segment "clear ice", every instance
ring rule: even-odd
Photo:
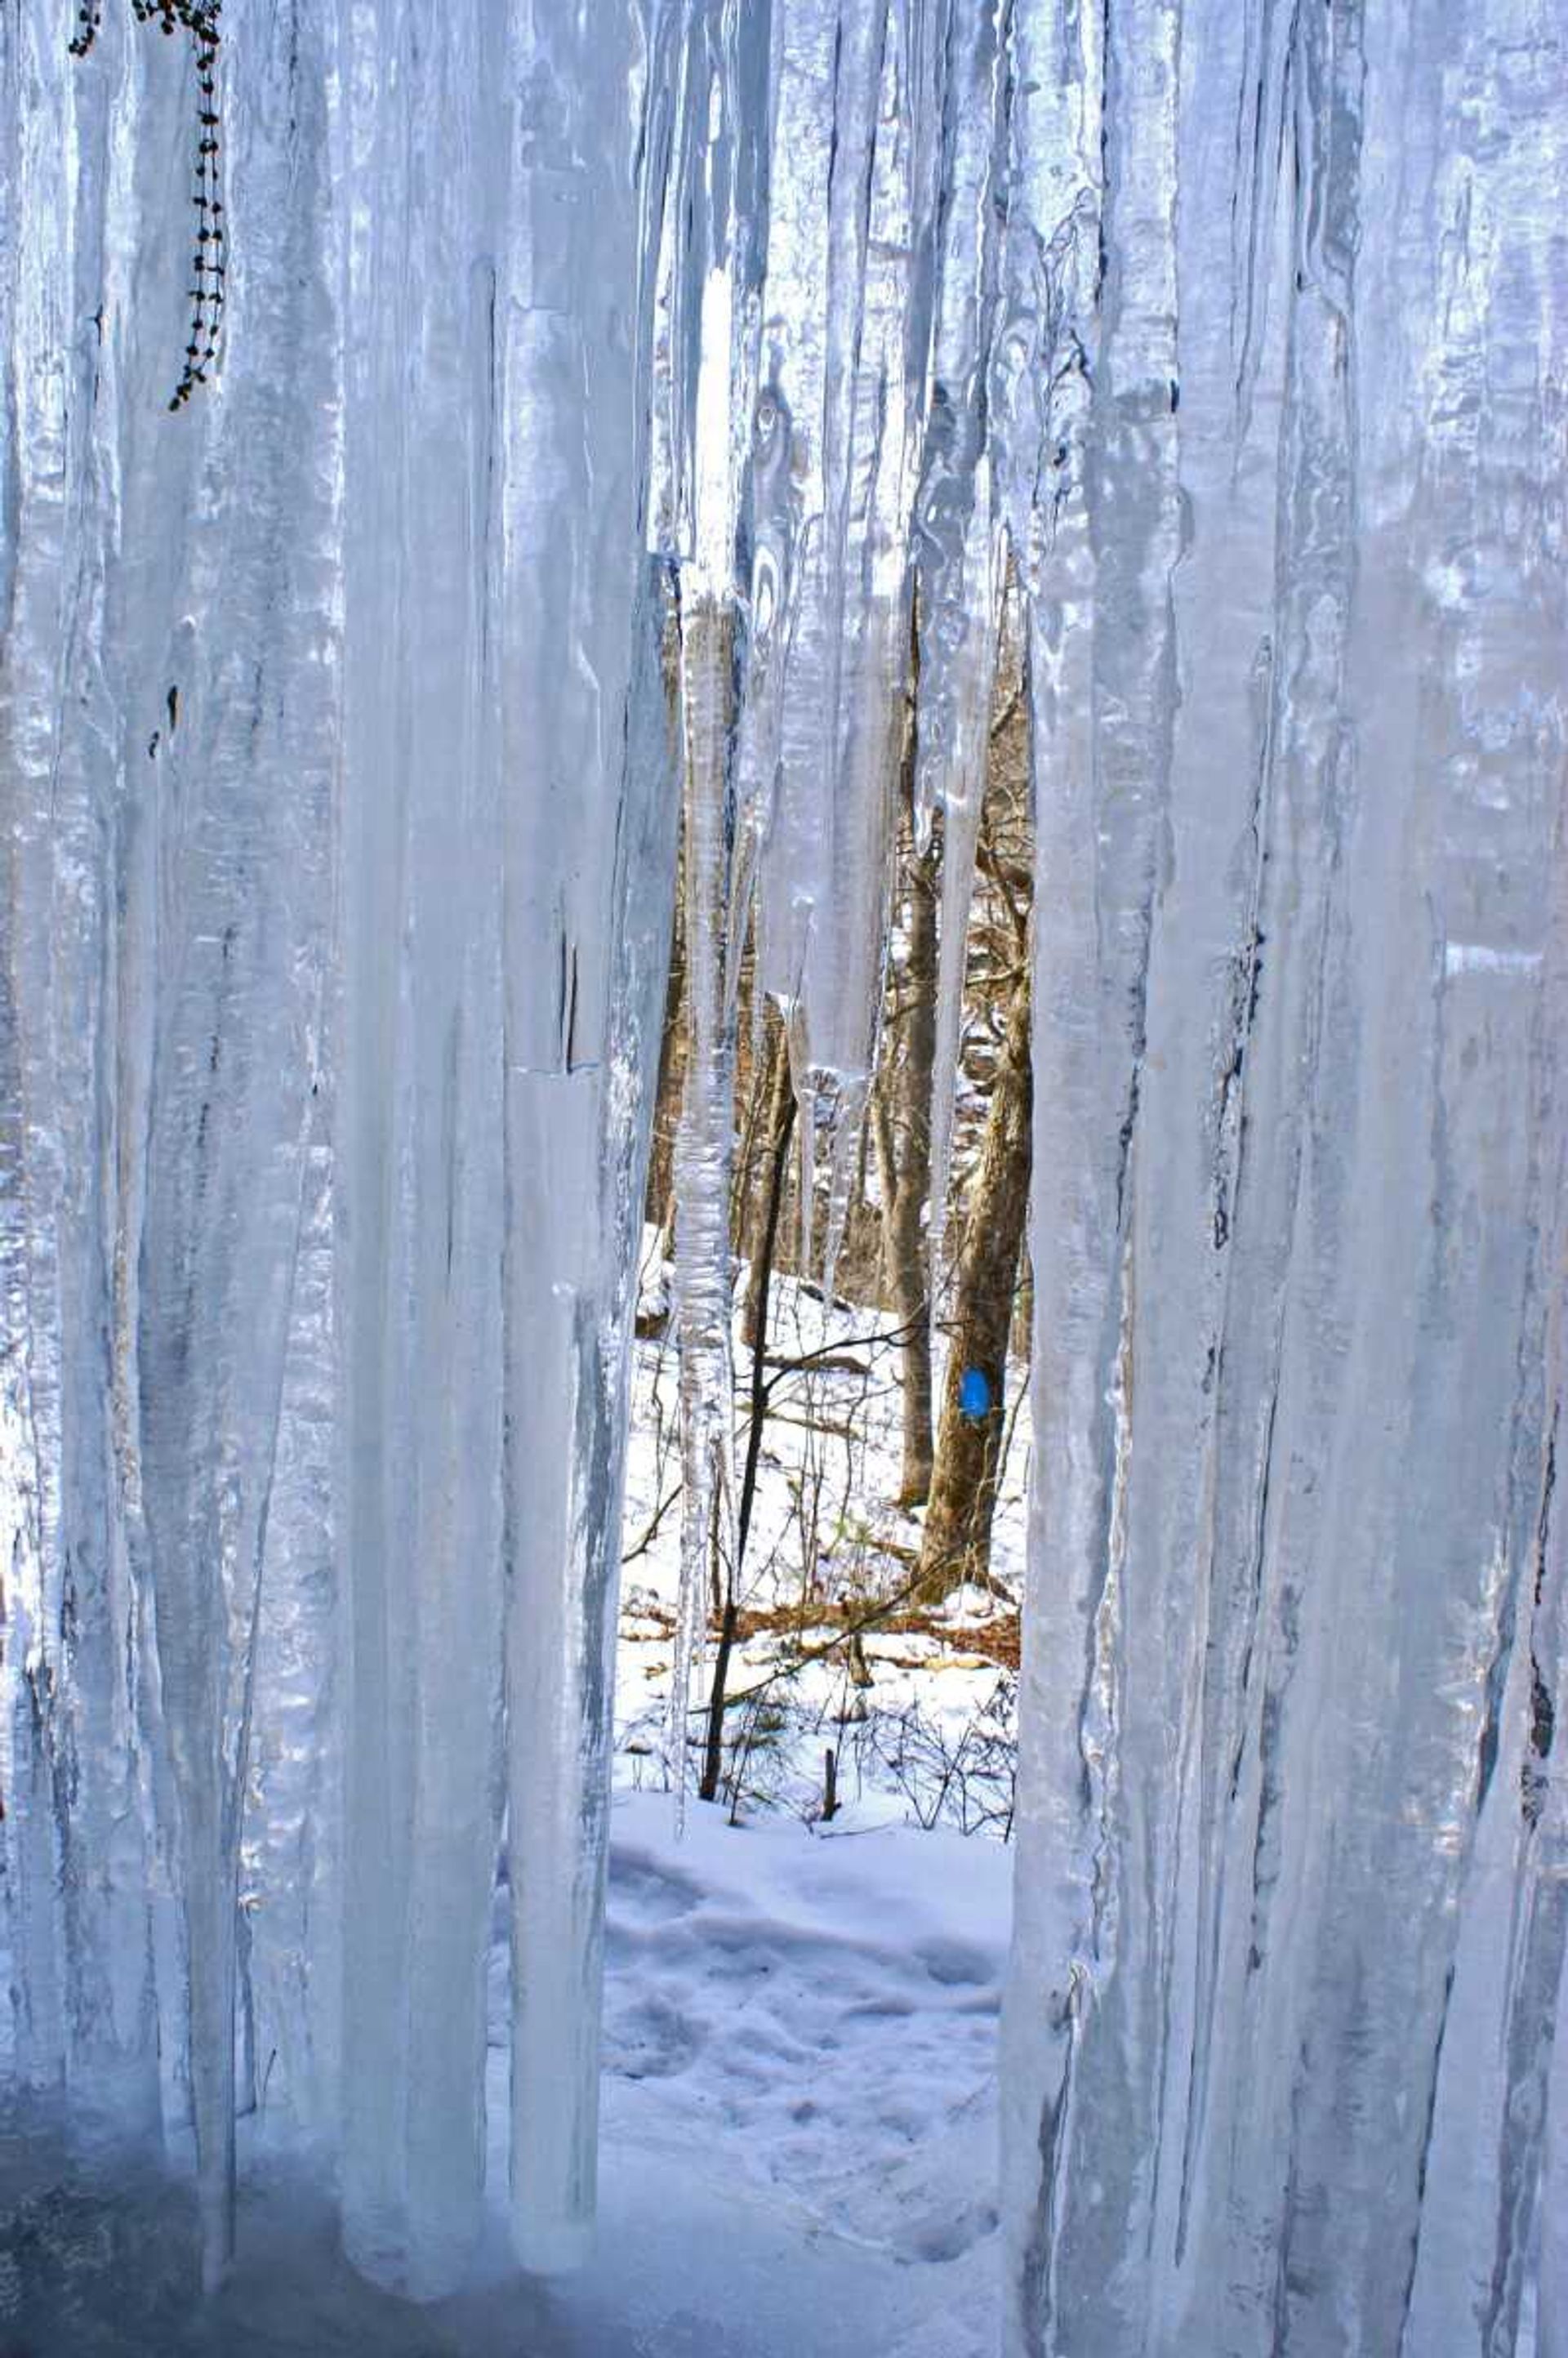
[[[1033,1501],[1002,2169],[1008,2358],[1564,2358],[1568,2344],[1568,2077],[1553,2037],[1568,1941],[1560,1411],[1566,1370],[1568,57],[1558,0],[757,0],[297,1],[222,13],[215,113],[227,270],[217,362],[170,415],[189,321],[198,48],[107,0],[81,58],[52,0],[0,10],[0,2111],[41,2148],[164,2147],[195,2170],[210,2283],[232,2253],[236,2118],[254,2110],[337,2168],[349,2255],[388,2288],[429,2298],[461,2281],[483,2214],[486,1989],[499,1887],[510,1931],[512,2228],[529,2267],[571,2265],[591,2234],[611,1667],[631,1303],[682,803],[693,1052],[679,1148],[686,1580],[674,1757],[731,1487],[730,1184],[741,946],[784,1015],[830,1267],[875,1056],[908,714],[918,837],[943,836],[935,1170],[947,1171],[963,954],[1004,598],[1023,638],[1034,802]]]

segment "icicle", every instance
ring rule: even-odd
[[[992,702],[1001,618],[1001,545],[989,513],[989,464],[982,458],[976,471],[976,505],[966,533],[962,662],[948,667],[949,709],[931,717],[938,732],[950,727],[953,741],[946,754],[932,752],[927,773],[925,740],[919,739],[916,824],[925,803],[927,827],[938,799],[943,817],[935,1034],[932,1077],[930,1196],[926,1251],[932,1300],[939,1295],[949,1190],[971,905],[989,765]],[[927,726],[925,656],[923,642],[918,729]]]
[[[71,2122],[144,2130],[157,2099],[149,1969],[147,1797],[159,1793],[158,1847],[172,1865],[183,1903],[185,1993],[160,1989],[164,2022],[189,2026],[207,2277],[221,2274],[232,2238],[233,1912],[257,1558],[265,1525],[297,1194],[298,1084],[289,1049],[322,971],[328,834],[322,764],[304,715],[285,753],[269,694],[321,626],[282,551],[309,552],[316,488],[308,453],[283,426],[271,388],[311,382],[298,357],[315,240],[309,135],[300,133],[280,197],[267,114],[279,70],[264,51],[251,57],[231,168],[265,219],[242,310],[259,374],[172,429],[167,417],[171,324],[184,316],[190,115],[179,70],[124,27],[78,61],[65,57],[57,19],[39,8],[19,34],[29,53],[29,288],[11,315],[11,384],[33,386],[65,434],[56,452],[39,416],[17,511],[5,697],[12,726],[32,704],[16,788],[43,755],[50,779],[45,829],[6,831],[37,865],[16,1010],[36,1128],[26,1159],[34,1243],[57,1256],[53,1276],[29,1272],[26,1328],[56,1360],[59,1431],[49,1433],[36,1366],[29,1417],[59,1499],[38,1517],[35,1758],[53,1785],[58,1854],[32,1850],[24,1920],[59,1907],[60,2061],[80,2083]],[[39,614],[57,679],[40,697],[27,605],[52,573]],[[136,596],[125,598],[115,568],[123,547],[136,552]],[[139,1655],[156,1643],[159,1673],[138,1698]],[[175,239],[144,238],[142,222],[173,217]],[[210,620],[203,636],[176,619],[192,605]],[[66,1186],[46,1177],[50,1153],[63,1153]],[[233,697],[239,645],[251,703]],[[60,534],[34,492],[59,506]]]
[[[1003,55],[994,3],[951,14],[943,110],[942,241],[936,258],[937,294],[915,527],[921,601],[915,794],[915,849],[925,853],[935,811],[965,806],[976,778],[983,780],[995,618],[996,559],[990,514],[986,381],[997,303],[999,213],[993,185],[1005,129]]]
[[[1097,549],[1090,513],[1103,114],[1104,27],[1098,8],[1072,17],[1045,0],[1016,12],[1009,276],[994,374],[999,488],[1027,593],[1036,852],[1033,1011],[1034,1140],[1030,1244],[1034,1289],[1033,1464],[1052,1469],[1032,1497],[1031,1563],[1054,1566],[1026,1624],[1019,1833],[1034,1864],[1017,1882],[1009,2056],[1003,2068],[1009,2351],[1044,2358],[1085,2296],[1064,2280],[1062,2217],[1075,2190],[1090,2190],[1076,2153],[1079,2059],[1115,1939],[1114,1898],[1098,1866],[1118,1763],[1090,1739],[1109,1564],[1117,1389],[1127,1242],[1123,1190],[1139,1061],[1141,985],[1130,912],[1149,890],[1138,860],[1104,841],[1098,819],[1095,695]],[[1103,2300],[1105,2358],[1131,2347],[1131,2328],[1114,2315],[1119,2258]]]
[[[917,158],[926,155],[911,107],[931,98],[931,67],[903,5],[844,11],[793,5],[778,18],[774,154],[789,200],[772,209],[763,313],[762,402],[794,436],[793,510],[787,549],[790,613],[777,745],[778,789],[762,855],[759,972],[763,988],[795,1007],[796,1095],[813,1098],[817,1122],[803,1124],[801,1155],[815,1154],[814,1128],[825,1131],[830,1161],[827,1240],[831,1256],[841,1235],[873,1055],[891,893],[891,847],[908,647],[909,537],[916,450],[912,390],[923,358],[929,240],[911,214]],[[743,808],[766,784],[755,773],[773,758],[772,665],[743,728]]]
[[[0,1196],[0,1279],[4,1284],[4,1568],[8,1685],[4,1738],[5,1880],[15,2066],[20,2085],[63,2105],[67,2069],[66,1928],[61,1916],[56,1785],[64,1735],[60,1651],[62,1432],[70,1379],[59,1296],[71,1244],[60,1128],[76,1130],[92,1109],[73,1102],[85,1079],[70,1070],[71,1039],[56,1039],[55,999],[71,990],[71,944],[57,954],[52,922],[19,926],[21,909],[52,914],[57,891],[51,823],[60,701],[59,625],[83,557],[70,528],[72,375],[68,348],[75,261],[73,209],[48,195],[70,134],[72,63],[35,16],[12,11],[0,36],[4,62],[5,218],[40,224],[25,276],[19,239],[9,238],[0,286],[6,338],[5,509],[0,563],[6,623],[0,682],[4,811],[5,985],[0,1014],[4,1192]],[[88,132],[84,170],[97,165]]]
[[[483,2161],[484,1971],[495,1849],[503,1366],[498,1244],[503,1232],[502,953],[496,848],[503,839],[493,728],[497,650],[487,615],[488,579],[473,558],[491,529],[497,303],[488,243],[504,191],[507,72],[494,13],[469,5],[416,23],[416,10],[346,11],[341,141],[348,246],[345,446],[344,1001],[338,1194],[344,1556],[350,1656],[345,1808],[343,2214],[345,2246],[357,2266],[384,2284],[428,2299],[459,2281],[480,2229]],[[453,175],[441,159],[460,119],[467,169]]]
[[[1151,4],[1116,9],[1072,73],[1051,6],[1015,16],[1019,161],[998,369],[999,475],[1031,602],[1037,824],[1034,1599],[1026,1636],[1017,1937],[1006,2023],[1011,2352],[1043,2358],[1069,2330],[1111,2358],[1209,2348],[1522,2346],[1525,2299],[1562,1925],[1542,1897],[1531,1773],[1559,1606],[1539,1541],[1550,1412],[1541,1375],[1545,1303],[1560,1282],[1562,1059],[1541,979],[1562,922],[1552,774],[1563,752],[1546,648],[1562,580],[1500,518],[1541,510],[1544,438],[1487,384],[1492,340],[1530,350],[1511,384],[1542,384],[1562,362],[1545,244],[1492,240],[1539,168],[1547,87],[1516,90],[1508,146],[1452,158],[1454,87],[1478,90],[1487,27],[1440,60],[1414,23],[1279,13]],[[1099,154],[1107,170],[1098,239],[1089,239]]]
[[[813,863],[792,869],[793,855],[773,849],[795,825],[789,798],[778,798],[789,680],[793,683],[808,565],[821,530],[824,352],[815,317],[827,256],[827,211],[833,155],[837,6],[834,0],[784,0],[773,13],[771,89],[772,154],[779,179],[780,203],[770,211],[749,495],[752,562],[749,660],[739,730],[738,806],[741,872],[748,887],[761,860],[795,876],[807,899],[816,875]],[[800,962],[790,951],[799,929],[784,907],[774,906],[759,927],[759,989],[781,997],[795,995]]]
[[[682,63],[676,183],[667,212],[663,284],[671,337],[689,319],[669,384],[676,484],[669,499],[681,584],[679,680],[683,741],[688,1055],[676,1154],[676,1309],[681,1360],[683,1493],[680,1583],[670,1692],[668,1752],[679,1820],[685,1807],[692,1674],[713,1588],[730,1576],[734,1559],[732,1309],[730,1240],[735,1045],[741,957],[754,871],[738,809],[732,677],[742,644],[735,592],[739,509],[757,366],[755,282],[761,267],[756,181],[761,168],[757,124],[743,116],[741,94],[754,69],[734,10],[709,5],[694,11]],[[766,572],[759,576],[753,661],[769,664],[774,622]]]
[[[7,380],[0,578],[6,622],[0,670],[4,888],[9,915],[1,1015],[0,1272],[5,1314],[0,1399],[5,1433],[0,1539],[14,1671],[0,1771],[18,1798],[5,1833],[20,2075],[63,2107],[77,2037],[114,2028],[105,1985],[113,1929],[81,1847],[90,1833],[107,1843],[103,1779],[113,1768],[114,1612],[109,1595],[114,1531],[101,1368],[81,1326],[100,1315],[106,1208],[99,1194],[104,878],[93,854],[110,795],[93,736],[105,721],[103,696],[67,700],[62,619],[78,608],[95,623],[113,500],[100,481],[72,493],[95,452],[83,426],[85,359],[69,349],[78,276],[92,273],[103,219],[102,109],[39,14],[15,11],[3,34],[6,219],[38,223],[28,254],[12,236],[0,285]],[[59,196],[61,155],[76,162],[83,184],[79,206]],[[79,1661],[65,1659],[81,1583]]]
[[[230,181],[257,215],[244,285],[227,310],[232,368],[202,419],[208,437],[198,506],[207,528],[192,540],[182,592],[199,623],[175,634],[187,663],[164,702],[176,822],[159,829],[159,1000],[155,1023],[138,1315],[140,1468],[165,1724],[177,1799],[189,1977],[191,2085],[207,2281],[225,2266],[232,2242],[235,1943],[241,1813],[249,1758],[266,1532],[301,1218],[309,1115],[309,1039],[319,1028],[330,857],[335,701],[318,656],[332,628],[325,565],[336,547],[332,468],[301,439],[276,389],[286,384],[330,421],[337,385],[326,310],[321,232],[327,170],[320,49],[276,37],[244,44],[243,86],[231,111]]]
[[[249,2027],[246,2081],[239,2107],[288,2115],[313,2136],[330,2140],[340,2116],[341,1763],[335,1671],[341,1606],[334,1552],[333,1412],[336,1367],[333,1306],[330,1079],[315,1057],[291,1324],[280,1401],[276,1468],[269,1504],[263,1578],[265,1610],[257,1639],[240,1901],[247,1947],[241,1988]]]
[[[953,12],[947,23],[942,118],[941,242],[935,256],[936,294],[920,485],[914,516],[920,603],[914,826],[916,849],[925,853],[937,810],[943,815],[937,1010],[931,1111],[931,1198],[926,1249],[932,1300],[939,1289],[949,1180],[969,913],[986,779],[1000,597],[1000,536],[992,512],[991,467],[987,447],[989,365],[996,328],[1000,222],[994,183],[1004,165],[1006,61],[996,6]]]
[[[511,194],[471,234],[481,250],[497,217],[509,222],[495,296],[499,514],[492,635],[502,733],[494,759],[495,833],[478,832],[478,857],[501,841],[506,1189],[503,1254],[505,1314],[506,1792],[512,1961],[511,2183],[513,2246],[529,2268],[559,2270],[586,2256],[596,2204],[600,2012],[627,1364],[672,891],[674,808],[666,755],[648,741],[661,701],[642,498],[648,460],[643,404],[654,256],[638,253],[642,169],[656,179],[665,89],[645,60],[636,16],[530,6],[511,21],[504,63]],[[481,4],[474,17],[489,33],[498,13]]]
[[[686,753],[685,852],[689,1039],[686,1089],[676,1151],[676,1298],[681,1353],[683,1498],[681,1581],[671,1686],[670,1756],[678,1809],[684,1805],[689,1686],[713,1583],[728,1577],[733,1563],[733,1395],[730,1210],[733,1122],[733,1031],[725,993],[730,820],[729,682],[731,649],[728,619],[718,599],[700,593],[681,619],[683,722]]]

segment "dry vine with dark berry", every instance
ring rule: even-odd
[[[194,52],[198,97],[193,207],[197,219],[189,294],[191,312],[182,372],[168,407],[174,413],[181,408],[215,362],[223,306],[226,268],[226,235],[218,163],[220,121],[217,93],[217,56],[222,0],[130,0],[134,20],[142,25],[157,23],[167,37],[183,29],[190,38]],[[68,45],[70,55],[82,59],[92,49],[101,26],[103,0],[83,0],[78,14],[78,31]]]

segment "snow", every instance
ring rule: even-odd
[[[224,2290],[201,2311],[188,2301],[197,2233],[186,2180],[103,2160],[52,2181],[34,2152],[14,2189],[0,2145],[0,2210],[14,2201],[0,2284],[0,2345],[85,2358],[246,2358],[298,2351],[320,2358],[991,2358],[1000,2325],[996,2039],[1011,1912],[1011,1673],[972,1643],[988,1631],[1015,1658],[1027,1457],[1026,1411],[1015,1433],[997,1511],[995,1589],[963,1586],[909,1626],[870,1627],[863,1641],[875,1685],[861,1698],[835,1654],[796,1670],[788,1642],[832,1650],[842,1635],[835,1601],[908,1579],[908,1563],[878,1545],[916,1546],[920,1519],[894,1509],[901,1425],[895,1347],[875,1338],[890,1323],[783,1276],[774,1282],[773,1356],[858,1360],[865,1371],[808,1368],[781,1382],[760,1483],[746,1606],[780,1615],[799,1598],[802,1481],[819,1462],[805,1395],[835,1431],[814,1579],[818,1621],[759,1632],[736,1650],[730,1685],[761,1687],[778,1725],[749,1735],[740,1804],[691,1805],[677,1834],[664,1748],[680,1540],[673,1509],[627,1571],[621,1621],[605,1958],[599,2226],[590,2266],[568,2279],[520,2277],[508,2243],[508,1888],[496,1891],[486,1977],[488,2142],[479,2249],[460,2290],[415,2309],[379,2291],[341,2256],[329,2142],[300,2144],[281,2073],[239,2127],[239,2258]],[[677,1370],[667,1340],[635,1343],[624,1541],[636,1547],[674,1472]],[[663,1304],[670,1274],[643,1231],[643,1306]],[[822,1751],[840,1754],[841,1809],[822,1823]],[[265,1904],[255,1909],[256,1940],[275,1939]]]
[[[740,2352],[925,2350],[956,2358],[992,2348],[996,2316],[995,2031],[1009,1916],[1009,1856],[999,1844],[889,1824],[863,1832],[809,1831],[784,1817],[759,1818],[736,1830],[716,1811],[693,1808],[677,1845],[662,1799],[630,1794],[615,1810],[608,1949],[605,2138],[615,2178],[637,2156],[697,2166],[696,2183],[721,2218],[733,2203],[741,2233],[789,2234],[839,2286],[830,2303],[787,2276],[761,2306],[724,2265],[703,2295]]]
[[[28,2197],[14,2222],[0,2280],[0,2347],[79,2358],[259,2358],[271,2352],[354,2358],[992,2358],[999,2309],[996,2180],[995,2036],[1010,1915],[1010,1855],[1000,1844],[888,1824],[858,1833],[814,1832],[784,1814],[731,1828],[721,1812],[693,1807],[677,1839],[668,1797],[622,1793],[611,1812],[600,2228],[593,2267],[568,2279],[520,2278],[505,2243],[505,1894],[498,1894],[489,2021],[492,2124],[483,2242],[463,2292],[417,2311],[378,2293],[338,2256],[333,2207],[265,2117],[242,2124],[241,2259],[226,2288],[203,2312],[186,2298],[194,2225],[185,2188],[132,2180],[107,2195],[88,2181]]]
[[[1019,1595],[1022,1587],[1030,1428],[1022,1368],[1009,1368],[1009,1403],[1017,1410],[998,1489],[989,1592],[969,1585],[930,1606],[908,1598],[921,1535],[921,1515],[896,1507],[901,1450],[900,1357],[894,1314],[848,1303],[791,1276],[774,1276],[767,1350],[772,1391],[748,1549],[738,1593],[742,1619],[729,1669],[730,1770],[740,1775],[742,1812],[784,1808],[813,1821],[822,1809],[825,1749],[834,1747],[848,1824],[936,1823],[1002,1833],[1011,1813]],[[668,1334],[643,1336],[634,1346],[617,1678],[616,1789],[639,1790],[673,1782],[665,1733],[676,1614],[682,1584],[680,1521],[670,1498],[679,1476],[676,1358]],[[645,1228],[641,1279],[645,1324],[655,1324],[668,1287],[655,1231]],[[737,1417],[748,1414],[751,1354],[739,1335],[747,1270],[732,1272]],[[693,1678],[688,1742],[699,1746],[709,1682],[705,1671]],[[855,1685],[845,1631],[859,1625],[870,1686]]]

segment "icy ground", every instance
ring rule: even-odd
[[[196,2224],[186,2189],[107,2201],[77,2178],[71,2196],[36,2196],[20,2212],[0,2266],[0,2353],[6,2358],[989,2358],[996,2342],[994,2035],[1008,1924],[1010,1852],[998,1843],[890,1824],[852,1834],[813,1830],[780,1812],[733,1829],[719,1811],[694,1809],[678,1844],[666,1798],[625,1793],[616,1802],[609,1924],[601,2227],[598,2259],[581,2277],[543,2286],[520,2278],[508,2256],[501,2209],[504,2180],[504,1948],[494,1952],[490,2228],[470,2289],[424,2312],[379,2295],[341,2261],[330,2204],[273,2162],[254,2124],[244,2156],[239,2270],[205,2312],[190,2299]]]

